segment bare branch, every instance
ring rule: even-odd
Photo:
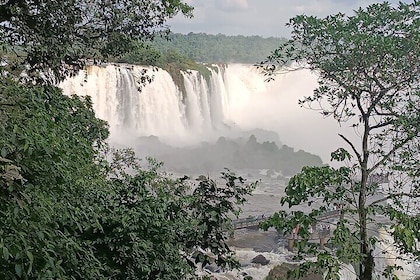
[[[411,137],[408,137],[396,145],[386,154],[382,157],[382,159],[375,164],[370,168],[367,171],[369,174],[385,162],[399,149],[414,138],[415,137],[414,133]]]
[[[349,144],[355,154],[356,155],[359,162],[360,165],[362,163],[362,159],[360,154],[356,149],[352,142],[343,135],[342,134],[338,134],[345,142]]]
[[[385,197],[372,202],[368,205],[371,206],[378,204],[382,202],[384,202],[389,199],[396,198],[408,197],[411,198],[420,198],[420,194],[405,193],[399,193],[395,194],[391,194]]]

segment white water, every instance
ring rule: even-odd
[[[234,135],[239,131],[260,128],[277,132],[282,142],[297,149],[302,149],[321,156],[326,163],[329,159],[329,153],[341,145],[337,136],[338,126],[331,120],[323,119],[321,115],[310,110],[302,109],[298,106],[298,99],[305,95],[310,95],[316,84],[316,78],[308,71],[298,71],[278,76],[274,82],[266,83],[263,75],[254,67],[249,65],[231,64],[218,68],[217,72],[211,68],[212,74],[208,82],[194,70],[183,73],[186,92],[184,96],[166,71],[160,70],[154,73],[150,68],[148,73],[154,76],[154,81],[143,88],[142,92],[138,92],[138,80],[144,67],[135,66],[109,65],[102,67],[90,66],[87,72],[81,72],[78,76],[66,80],[60,85],[66,94],[88,95],[92,97],[97,116],[110,122],[111,141],[129,145],[137,136],[157,135],[163,142],[174,145],[192,144],[216,139],[222,135]]]
[[[377,261],[375,267],[375,271],[378,279],[386,279],[381,276],[382,271],[388,266],[396,265],[401,267],[403,269],[395,271],[395,275],[400,279],[415,279],[416,275],[420,275],[420,264],[413,261],[413,258],[414,257],[402,254],[398,254],[391,235],[389,229],[384,228],[380,228],[378,232],[378,238],[379,240],[373,253]]]
[[[143,88],[142,92],[138,92],[138,83],[143,67],[107,65],[103,67],[92,66],[74,78],[68,79],[60,85],[66,94],[88,95],[92,97],[94,109],[98,117],[107,120],[110,126],[112,140],[129,146],[139,136],[153,135],[170,144],[190,144],[215,139],[220,136],[237,131],[261,128],[278,132],[283,143],[293,147],[321,155],[325,162],[329,160],[328,154],[341,145],[336,136],[339,129],[332,120],[324,119],[318,114],[298,107],[297,100],[303,96],[310,95],[312,90],[316,85],[316,78],[307,71],[297,71],[277,77],[275,82],[266,83],[263,76],[254,68],[248,65],[229,65],[213,70],[208,82],[195,71],[184,72],[185,95],[180,91],[166,71],[148,72],[154,76],[154,81]],[[278,193],[271,193],[269,189],[279,189],[277,184],[274,188],[267,187],[263,190],[257,190],[255,198],[259,200],[254,204],[249,204],[247,211],[252,214],[271,213],[279,209]],[[264,253],[271,262],[269,266],[249,266],[243,270],[256,279],[263,279],[274,265],[284,261],[286,254]],[[249,262],[257,253],[251,250],[239,249],[238,258],[243,262]],[[354,272],[348,267],[342,270],[342,279],[354,279]],[[239,272],[229,272],[228,274],[218,275],[219,279],[237,279]],[[389,255],[375,266],[380,268],[389,263]],[[407,264],[403,263],[405,271],[415,271],[413,263]],[[413,274],[400,274],[401,279],[410,279]],[[389,247],[387,253],[396,255],[395,248]],[[389,239],[388,233],[381,233],[384,241]],[[377,248],[376,253],[385,251]]]

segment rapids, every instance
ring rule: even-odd
[[[215,140],[220,136],[232,136],[241,131],[259,128],[277,132],[282,142],[297,148],[320,155],[326,163],[329,159],[329,153],[343,145],[335,135],[341,130],[350,128],[336,126],[333,120],[325,119],[319,114],[298,108],[298,99],[310,95],[317,84],[316,77],[308,71],[304,70],[292,72],[278,76],[275,81],[267,83],[263,75],[253,66],[237,64],[215,65],[209,68],[210,74],[207,78],[194,71],[182,72],[184,90],[177,85],[169,73],[161,69],[154,71],[149,67],[126,65],[107,64],[102,66],[89,66],[86,71],[80,71],[79,75],[69,78],[60,84],[65,94],[91,95],[96,116],[109,122],[111,134],[111,142],[128,146],[132,145],[138,137],[154,135],[167,144],[180,146]],[[247,205],[244,214],[257,215],[262,213],[271,214],[279,209],[279,199],[282,189],[277,181],[275,185],[261,184]],[[242,270],[255,279],[264,279],[272,267],[286,260],[288,254],[280,244],[278,248],[258,253],[252,248],[237,248],[237,254],[240,261],[246,265],[257,254],[262,253],[271,261],[269,266],[247,266]],[[412,262],[406,262],[396,259],[397,254],[389,242],[391,237],[387,231],[383,230],[378,233],[383,242],[379,243],[374,253],[385,255],[375,266],[379,269],[395,261],[404,268],[399,274],[400,279],[413,279],[419,268]],[[242,279],[240,272],[234,271],[214,275],[219,279]],[[341,279],[355,279],[354,269],[350,266],[342,266]],[[139,85],[145,68],[154,80],[139,91]],[[383,279],[379,274],[376,279]]]

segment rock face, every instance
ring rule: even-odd
[[[251,263],[254,263],[264,265],[266,265],[271,261],[267,259],[262,255],[260,254],[258,255],[252,259]]]
[[[283,263],[280,265],[278,265],[273,268],[265,279],[268,280],[283,280],[285,279],[296,280],[296,278],[287,278],[287,272],[292,269],[296,268],[296,265],[288,263]],[[321,280],[323,279],[322,275],[313,273],[312,273],[300,279],[303,280]]]

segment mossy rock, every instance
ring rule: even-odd
[[[295,278],[287,278],[287,272],[297,267],[296,266],[296,265],[288,263],[283,263],[280,265],[278,265],[273,268],[269,273],[265,280],[287,280],[285,279],[294,280],[298,280]],[[322,275],[313,273],[306,276],[300,279],[301,280],[321,280],[323,279]]]

